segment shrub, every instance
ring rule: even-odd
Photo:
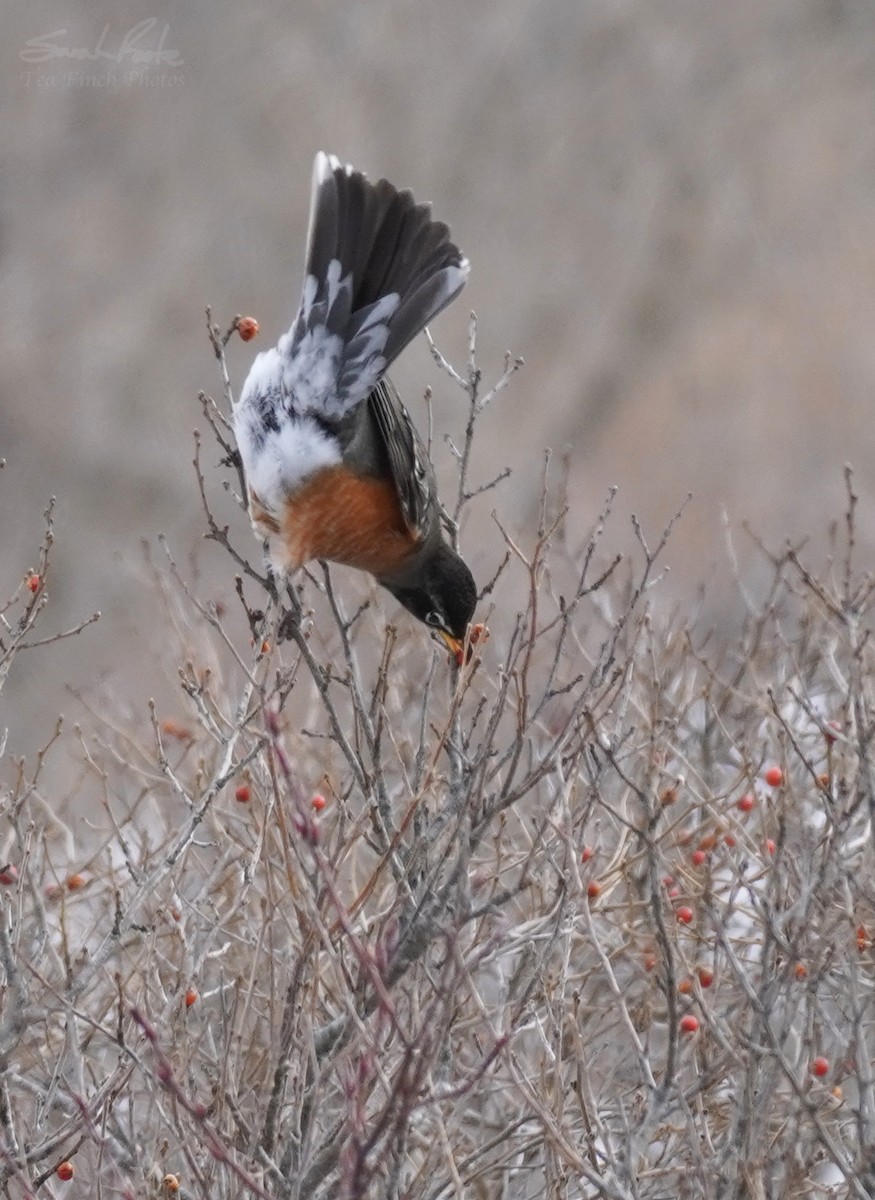
[[[240,609],[230,613],[199,595],[169,551],[155,579],[163,628],[177,639],[181,707],[140,724],[96,721],[80,747],[81,778],[70,798],[43,794],[42,773],[56,735],[31,765],[10,764],[1,798],[8,856],[0,899],[2,1175],[7,1196],[35,1196],[63,1166],[93,1193],[211,1197],[624,1197],[869,1195],[873,1187],[873,811],[870,580],[857,580],[852,557],[856,502],[849,473],[844,563],[817,575],[792,547],[769,553],[773,584],[734,645],[720,649],[695,623],[653,609],[651,599],[670,526],[652,547],[636,521],[638,557],[623,563],[608,551],[612,498],[580,545],[567,529],[565,502],[545,485],[536,527],[512,534],[498,521],[501,550],[483,600],[492,637],[460,672],[381,596],[318,568],[280,591],[215,515],[198,445],[197,478],[209,535],[230,557]],[[51,509],[41,554],[1,611],[0,686],[16,653],[52,653],[34,632],[50,583]],[[495,485],[470,482],[477,418],[517,369],[510,359],[493,391],[482,392],[472,322],[471,361],[458,373],[435,353],[468,401],[451,527]],[[241,484],[221,405],[201,398],[235,490]],[[209,323],[230,400],[223,336]],[[763,786],[765,766],[781,768],[781,787]],[[91,795],[87,824],[76,804]]]

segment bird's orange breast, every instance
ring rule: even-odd
[[[387,575],[398,569],[416,546],[416,537],[405,524],[395,488],[391,481],[356,476],[340,465],[319,470],[292,494],[285,498],[283,512],[269,515],[254,495],[249,498],[252,521],[269,542],[276,565],[290,571],[313,559],[325,559],[365,570],[378,577]]]

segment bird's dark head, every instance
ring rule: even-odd
[[[462,559],[446,544],[442,543],[400,581],[383,581],[385,585],[405,608],[426,625],[441,639],[457,660],[461,663],[464,643],[475,608],[477,597],[476,585],[469,569]]]

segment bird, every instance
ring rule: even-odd
[[[446,539],[433,463],[387,371],[402,350],[461,292],[469,275],[469,262],[452,240],[447,225],[432,218],[431,207],[383,178],[376,181],[322,151],[315,156],[301,301],[293,322],[274,347],[256,355],[231,416],[245,479],[249,513],[255,535],[264,543],[272,572],[284,579],[312,559],[336,562],[367,572],[441,641],[460,665],[469,651],[478,590],[470,569]]]

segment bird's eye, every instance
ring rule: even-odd
[[[445,625],[443,619],[439,613],[435,611],[430,611],[425,618],[425,623],[436,628],[441,628]]]

